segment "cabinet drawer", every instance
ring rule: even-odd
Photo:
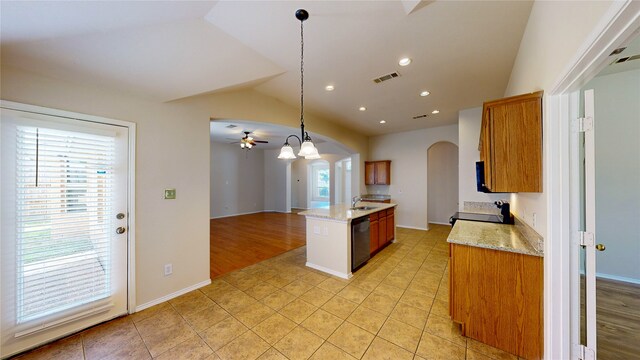
[[[378,220],[379,216],[379,212],[377,212],[370,214],[369,217],[370,222],[372,222]]]

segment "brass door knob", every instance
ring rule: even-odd
[[[122,234],[127,230],[123,227],[119,227],[116,229],[116,233],[118,234]]]
[[[606,246],[603,244],[598,244],[595,246],[596,250],[600,251],[604,251],[606,250]]]

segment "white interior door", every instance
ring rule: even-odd
[[[124,127],[2,108],[0,113],[1,145],[1,272],[1,356],[5,357],[106,320],[127,313],[128,171],[128,128]]]

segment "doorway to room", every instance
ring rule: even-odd
[[[450,216],[458,210],[458,146],[450,142],[442,141],[431,145],[427,152],[427,211],[428,223],[441,224],[448,225]]]
[[[352,169],[352,165],[351,158],[349,157],[336,162],[335,165],[335,191],[334,196],[335,204],[346,203],[350,203],[351,199],[351,187]]]
[[[319,160],[307,165],[308,173],[308,191],[307,193],[309,208],[328,208],[330,204],[330,198],[331,194],[330,187],[330,165],[328,161],[324,160]]]

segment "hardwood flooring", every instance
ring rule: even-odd
[[[212,279],[235,270],[240,269],[302,246],[306,245],[306,236],[305,217],[298,215],[295,210],[292,214],[269,212],[243,215],[210,220],[210,274]]]
[[[633,359],[640,360],[640,285],[599,278],[596,281],[596,315],[598,359],[609,360],[629,360]],[[582,336],[584,344],[584,312],[582,312]],[[584,305],[584,292],[581,297]]]

